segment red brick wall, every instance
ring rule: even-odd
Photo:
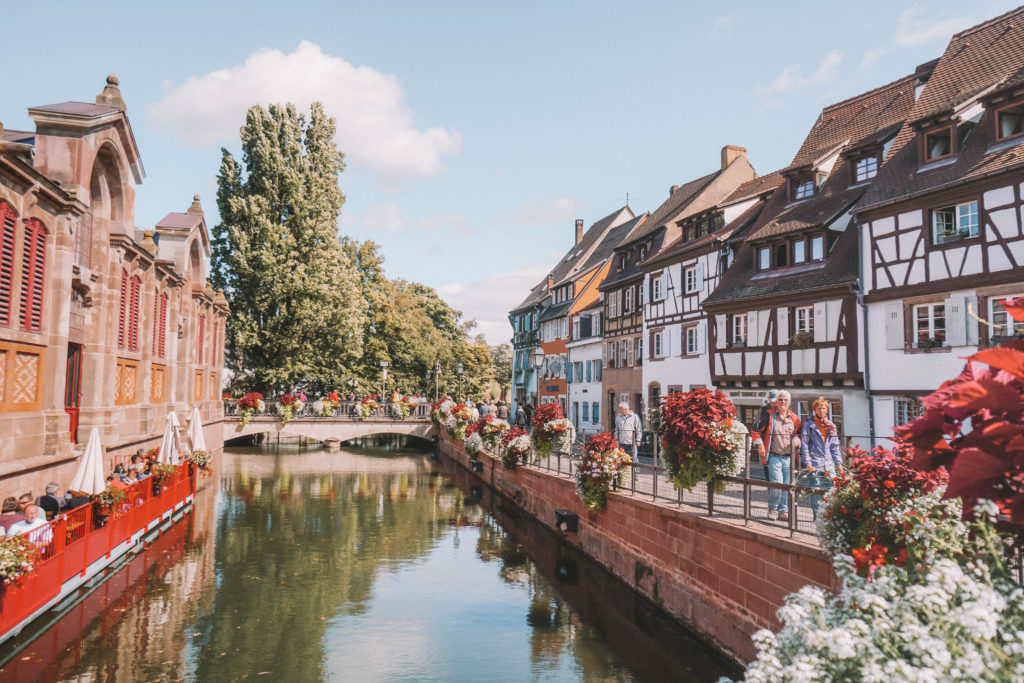
[[[730,520],[709,518],[625,494],[610,493],[605,511],[589,512],[575,491],[575,484],[570,478],[534,469],[505,470],[498,459],[482,453],[484,472],[476,475],[542,522],[554,529],[556,509],[569,509],[580,515],[579,533],[565,535],[574,544],[621,579],[714,642],[723,652],[744,663],[756,655],[750,636],[760,628],[779,628],[775,614],[787,595],[808,584],[835,589],[835,579],[830,562],[819,548],[799,541],[759,533]],[[470,460],[460,445],[443,436],[440,451],[468,469]]]

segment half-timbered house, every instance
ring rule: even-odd
[[[666,245],[676,241],[682,233],[682,224],[688,217],[708,212],[740,185],[756,176],[746,157],[746,149],[727,145],[722,151],[720,167],[714,172],[679,186],[671,186],[667,200],[616,247],[609,274],[600,288],[605,305],[603,393],[605,397],[605,415],[609,424],[613,423],[615,406],[627,402],[646,424],[648,404],[643,389],[643,369],[645,346],[650,356],[672,353],[665,339],[657,337],[644,341],[644,309],[646,301],[659,302],[665,298],[666,276],[660,272],[645,273],[642,264]],[[649,290],[645,285],[645,276],[649,276]]]
[[[662,279],[657,288],[665,293],[661,298],[649,297],[644,311],[644,336],[653,352],[643,367],[643,382],[650,405],[657,405],[659,395],[711,386],[710,368],[707,357],[707,322],[703,302],[715,289],[726,269],[731,265],[734,254],[727,241],[753,224],[771,193],[782,181],[782,175],[777,172],[745,182],[719,204],[680,220],[680,236],[642,264],[646,274],[645,289],[652,292],[654,276]]]
[[[893,146],[892,158],[879,172],[878,178],[856,208],[863,257],[865,357],[875,437],[891,437],[892,427],[906,422],[920,411],[919,396],[934,390],[939,380],[959,374],[965,356],[1004,337],[1024,335],[1024,325],[1011,321],[997,302],[1024,292],[1024,7],[956,34],[942,55]]]
[[[787,388],[792,393],[795,409],[807,415],[812,401],[820,395],[831,401],[833,418],[846,437],[867,434],[867,404],[858,346],[857,304],[858,242],[850,213],[888,158],[893,140],[914,104],[915,90],[927,78],[928,69],[823,109],[790,166],[782,170],[784,181],[773,194],[752,227],[734,240],[738,243],[737,257],[717,288],[704,302],[709,317],[710,381],[730,394],[745,420],[751,421],[767,388]]]

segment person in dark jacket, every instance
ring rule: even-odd
[[[58,495],[59,489],[59,484],[52,482],[45,487],[46,493],[36,499],[36,503],[44,512],[47,520],[52,520],[65,506],[66,502],[63,497]]]
[[[831,489],[832,479],[843,473],[843,462],[837,428],[828,418],[829,404],[823,397],[819,397],[812,405],[814,416],[803,424],[800,434],[800,463],[801,471],[798,477],[799,484],[821,489]],[[811,504],[815,519],[823,499],[823,495],[812,495]]]

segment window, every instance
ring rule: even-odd
[[[816,261],[824,259],[824,240],[823,236],[811,237],[811,260]]]
[[[628,287],[624,292],[623,313],[627,314],[633,311],[633,305],[634,291],[632,287]]]
[[[638,337],[633,340],[634,355],[636,360],[636,365],[641,365],[643,357],[643,341],[642,337]]]
[[[804,332],[809,333],[813,333],[814,325],[813,306],[804,306],[795,308],[795,332],[799,333]]]
[[[794,181],[793,200],[801,200],[809,198],[814,195],[815,187],[813,179],[801,179]]]
[[[894,425],[899,426],[904,425],[917,418],[923,414],[923,406],[920,400],[910,397],[896,397],[894,401],[894,407],[895,411],[894,418]]]
[[[204,361],[205,322],[205,315],[201,314],[198,319],[197,352],[197,362],[201,365]]]
[[[695,355],[699,353],[698,334],[698,326],[693,326],[685,328],[685,355]]]
[[[933,244],[944,244],[979,236],[978,205],[976,201],[934,210],[932,214],[933,222]]]
[[[1014,296],[992,301],[989,319],[992,324],[991,333],[991,337],[1003,337],[1024,336],[1024,321],[1014,321],[1000,304],[1001,301],[1016,298],[1021,295],[1014,295]]]
[[[619,367],[618,362],[618,346],[617,342],[608,342],[606,346],[606,353],[608,362],[610,368],[614,368]]]
[[[996,139],[1000,140],[1021,135],[1024,131],[1024,103],[1017,103],[997,110],[996,117],[997,132]]]
[[[13,287],[14,267],[14,256],[16,237],[16,216],[10,206],[4,202],[0,202],[0,253],[0,326],[9,326]]]
[[[776,268],[784,267],[789,265],[789,245],[788,241],[774,246],[774,262],[773,266]]]
[[[592,406],[591,414],[592,420],[594,424],[598,424],[600,420],[599,402],[592,402],[591,406]]]
[[[952,126],[924,134],[924,155],[925,161],[931,161],[947,157],[953,153],[952,142]]]
[[[138,363],[134,361],[123,359],[117,359],[116,363],[115,386],[115,405],[131,405],[137,403],[138,373]]]
[[[877,175],[878,163],[878,156],[870,156],[861,159],[856,162],[855,175],[857,183],[863,182],[875,177]]]
[[[582,422],[590,422],[589,415],[589,410],[590,404],[587,402],[582,402]]]
[[[594,379],[599,382],[602,381],[602,360],[594,360]]]
[[[624,362],[624,367],[627,366],[632,367],[635,363],[635,358],[633,353],[634,347],[630,340],[621,340],[620,343],[620,354],[619,352],[620,361]]]
[[[653,357],[659,358],[665,356],[663,344],[664,341],[662,332],[657,332],[652,335]]]
[[[763,271],[765,270],[769,270],[771,266],[771,250],[767,247],[762,247],[758,249],[758,269]]]
[[[698,273],[695,265],[684,270],[684,274],[685,292],[688,294],[697,292],[699,286],[697,280]]]
[[[944,304],[927,304],[913,306],[914,314],[913,322],[914,326],[915,346],[919,348],[930,348],[944,345],[946,336]]]
[[[607,297],[608,313],[608,317],[617,317],[619,314],[618,309],[619,291],[615,291],[608,293]]]
[[[125,349],[125,325],[128,303],[128,275],[126,270],[122,269],[120,289],[118,332],[118,349]]]
[[[802,239],[793,242],[793,264],[803,264],[806,260],[806,241]]]
[[[47,234],[41,222],[35,219],[29,219],[24,222],[25,230],[22,259],[21,308],[20,321],[22,331],[39,332],[42,328],[43,295],[44,285],[46,240]]]
[[[747,340],[748,323],[747,318],[747,314],[738,314],[732,316],[731,335],[731,346],[738,347],[746,346]]]
[[[664,276],[662,272],[656,275],[652,275],[651,282],[651,301],[661,301],[664,296]]]
[[[139,311],[141,291],[141,279],[137,276],[132,276],[130,283],[130,293],[128,322],[127,341],[128,350],[135,352],[139,349],[138,341],[139,337]]]

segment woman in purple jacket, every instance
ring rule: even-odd
[[[799,484],[816,488],[829,489],[833,486],[831,479],[843,473],[843,462],[837,428],[828,418],[829,404],[824,398],[819,398],[811,405],[815,416],[803,423],[800,435],[800,467]],[[815,519],[823,499],[822,495],[813,495],[810,500]]]

